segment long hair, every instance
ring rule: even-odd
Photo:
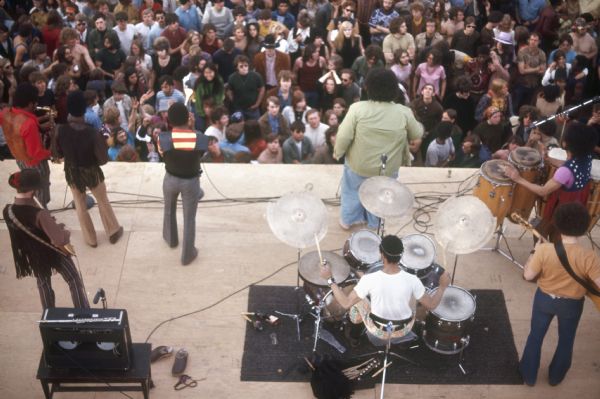
[[[200,76],[196,81],[194,90],[200,85],[207,86],[212,84],[212,89],[211,91],[213,94],[220,93],[224,90],[224,85],[222,80],[219,74],[217,65],[212,62],[207,62]],[[204,71],[207,69],[214,71],[215,76],[212,81],[208,81],[204,75]]]
[[[344,29],[353,28],[353,24],[349,21],[342,21],[338,26],[338,33],[333,43],[337,52],[342,50],[345,38],[343,31]],[[360,37],[356,36],[353,31],[350,37],[351,46],[354,47],[358,46],[360,41]]]

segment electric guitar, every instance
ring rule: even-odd
[[[578,281],[587,290],[586,295],[594,304],[599,311],[600,309],[600,290],[598,286],[592,281],[586,280],[584,284]],[[543,242],[547,242],[541,235],[530,223],[521,217],[522,216],[515,212],[511,216],[513,220],[517,222],[521,225],[529,230],[538,238]]]

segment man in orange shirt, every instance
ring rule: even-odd
[[[520,363],[519,370],[525,383],[531,387],[535,384],[540,363],[541,349],[544,337],[554,316],[558,317],[558,344],[549,367],[549,382],[552,386],[557,385],[563,380],[571,365],[573,346],[579,320],[583,311],[584,295],[587,290],[572,277],[560,261],[558,253],[562,248],[574,273],[584,280],[592,281],[600,287],[600,260],[592,249],[587,249],[578,244],[577,238],[585,235],[590,222],[590,217],[585,206],[578,202],[570,202],[558,206],[553,215],[553,221],[561,236],[560,244],[539,243],[533,251],[524,268],[524,279],[531,281],[537,279],[538,288],[534,298],[530,333],[527,340]]]

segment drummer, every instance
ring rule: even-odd
[[[392,332],[392,338],[400,338],[410,333],[414,322],[414,313],[410,302],[414,298],[429,310],[435,309],[438,305],[446,288],[450,282],[450,277],[446,271],[440,278],[440,285],[433,295],[428,294],[419,278],[401,269],[399,263],[404,249],[401,239],[393,235],[387,235],[381,240],[380,249],[383,262],[383,269],[376,272],[363,276],[355,287],[347,296],[332,277],[331,269],[327,266],[321,268],[321,277],[327,280],[335,298],[344,309],[350,309],[349,316],[351,322],[356,325],[363,323],[369,333],[377,338],[384,339],[389,338],[381,325],[389,321],[404,326]],[[355,326],[348,331],[350,340],[353,345],[358,343],[362,329]]]
[[[504,172],[508,177],[541,197],[548,196],[541,224],[536,228],[543,236],[550,237],[553,242],[559,237],[551,221],[557,204],[577,201],[585,205],[590,191],[589,185],[592,161],[591,153],[597,140],[594,129],[575,121],[569,123],[565,132],[563,144],[567,153],[567,161],[559,167],[553,177],[542,186],[530,182],[523,178],[516,169],[508,169]]]

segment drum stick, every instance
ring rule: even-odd
[[[241,316],[247,321],[251,323],[253,323],[253,322],[247,315],[243,314]]]
[[[314,236],[318,253],[318,254],[320,261],[321,265],[324,265],[324,261],[323,260],[321,251],[318,238],[316,233],[315,232]]]
[[[305,357],[304,358],[304,359],[307,364],[312,371],[315,371],[315,368],[313,364]]]
[[[379,370],[372,375],[372,378],[374,378],[376,377],[384,371],[385,369],[391,365],[392,365],[393,362],[389,362]]]

